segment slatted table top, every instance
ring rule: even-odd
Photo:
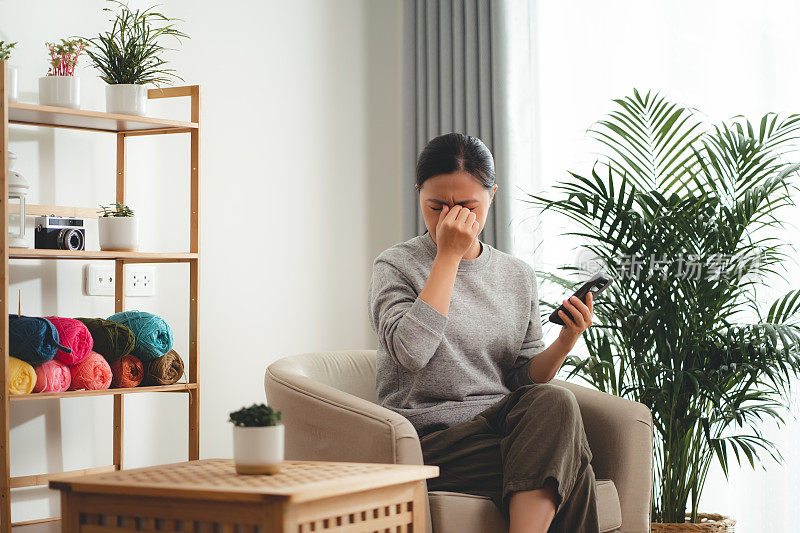
[[[284,460],[280,473],[269,475],[240,475],[235,472],[233,461],[228,459],[207,459],[201,460],[50,480],[50,488],[80,492],[112,494],[123,494],[169,498],[239,501],[255,501],[279,497],[291,502],[301,502],[426,479],[439,476],[438,466]]]

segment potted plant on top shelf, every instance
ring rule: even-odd
[[[8,64],[8,85],[9,93],[8,98],[9,102],[18,102],[18,77],[16,68]],[[0,60],[4,60],[6,61],[10,59],[11,53],[18,42],[7,43],[4,41],[0,40]]]
[[[230,413],[229,421],[234,424],[233,434],[234,446],[234,461],[237,474],[273,474],[279,472],[284,456],[284,427],[281,422],[281,411],[276,411],[270,406],[263,404],[254,404],[249,407]]]
[[[170,78],[183,80],[171,69],[166,67],[167,62],[163,58],[163,53],[169,49],[162,45],[164,37],[174,37],[177,41],[188,36],[176,28],[173,23],[181,19],[172,19],[154,10],[156,6],[152,6],[144,10],[132,10],[124,3],[117,0],[108,0],[117,5],[117,12],[109,8],[103,8],[115,15],[109,20],[112,24],[111,30],[100,34],[93,38],[85,39],[93,46],[87,52],[95,68],[99,69],[101,79],[107,83],[106,92],[106,112],[144,116],[146,111],[147,84],[152,84],[158,87],[168,82]]]
[[[116,202],[107,206],[101,206],[101,215],[98,220],[100,250],[119,251],[138,251],[138,222],[132,209],[126,205]]]
[[[80,109],[80,88],[79,79],[74,73],[81,53],[86,49],[87,43],[81,39],[61,39],[61,43],[46,43],[50,56],[50,65],[47,75],[39,79],[39,104]]]

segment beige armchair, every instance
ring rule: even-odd
[[[286,459],[318,460],[410,464],[423,464],[417,433],[409,421],[402,416],[377,404],[375,386],[376,350],[352,350],[300,354],[276,361],[266,369],[265,386],[268,403],[283,412],[285,428]],[[597,478],[598,507],[601,532],[628,533],[649,533],[652,465],[652,415],[644,405],[565,382],[552,380],[574,392],[580,406],[586,432],[593,454],[592,464]],[[427,523],[429,533],[499,533],[508,531],[508,525],[494,503],[489,498],[452,492],[432,491],[428,495]]]

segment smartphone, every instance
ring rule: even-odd
[[[609,286],[610,286],[613,280],[610,276],[603,272],[598,272],[580,287],[574,294],[578,298],[585,303],[585,296],[591,292],[594,298]],[[564,326],[564,322],[558,314],[559,311],[563,311],[572,318],[571,314],[562,303],[549,317],[549,321],[556,324]]]

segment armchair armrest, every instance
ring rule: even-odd
[[[652,416],[650,410],[643,404],[559,380],[552,380],[551,383],[563,386],[575,394],[580,408],[585,430],[593,456],[592,465],[597,478],[613,480],[619,495],[622,514],[622,532],[650,532],[650,522],[653,462]]]
[[[296,374],[284,375],[281,370],[268,367],[265,376],[265,386],[268,403],[283,412],[285,423],[285,436],[286,458],[291,459],[402,464],[423,464],[422,453],[417,433],[412,424],[403,416],[378,405],[330,386]]]

